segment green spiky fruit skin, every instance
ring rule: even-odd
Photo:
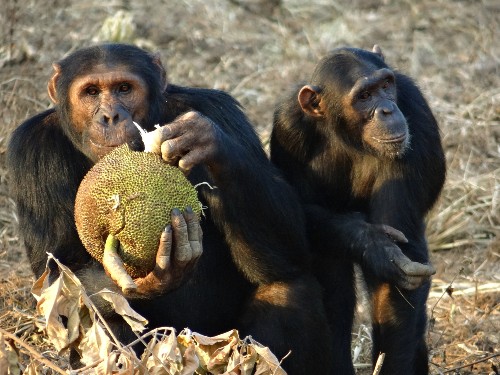
[[[156,154],[132,151],[126,144],[113,150],[92,167],[81,182],[75,199],[75,221],[78,233],[83,244],[89,253],[102,263],[105,242],[108,234],[114,235],[120,242],[119,254],[129,275],[134,278],[143,277],[153,270],[161,234],[171,220],[171,209],[176,208],[183,210],[189,205],[199,217],[201,210],[201,206],[195,189],[179,169],[168,165]]]

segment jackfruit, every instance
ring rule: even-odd
[[[90,169],[80,184],[75,201],[75,222],[80,239],[88,252],[102,264],[105,246],[108,236],[113,236],[119,241],[120,245],[117,251],[124,264],[125,269],[132,278],[143,277],[153,270],[161,233],[171,220],[171,209],[176,208],[183,210],[189,205],[199,218],[202,206],[198,199],[196,190],[178,168],[166,164],[159,155],[153,153],[132,151],[126,144],[116,148],[105,156]]]

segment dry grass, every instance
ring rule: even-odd
[[[51,62],[76,49],[97,41],[106,19],[121,10],[129,12],[120,18],[129,26],[121,38],[161,52],[172,82],[183,84],[225,89],[241,101],[265,142],[268,138],[274,104],[293,82],[306,80],[317,58],[334,47],[347,44],[368,49],[376,43],[382,46],[388,62],[415,77],[427,96],[440,123],[448,162],[448,178],[442,197],[429,219],[429,241],[433,251],[432,258],[438,270],[429,302],[429,312],[432,316],[429,335],[434,374],[447,373],[468,363],[480,363],[462,368],[453,373],[498,373],[498,355],[500,324],[500,277],[498,272],[500,261],[500,71],[499,24],[500,6],[495,0],[402,0],[282,1],[281,7],[272,8],[273,2],[262,0],[200,0],[172,2],[157,0],[147,2],[50,0],[28,1],[3,0],[0,20],[0,215],[0,327],[21,336],[39,352],[50,357],[54,355],[38,330],[29,291],[32,281],[16,229],[16,215],[6,187],[8,175],[5,169],[5,149],[10,132],[19,122],[49,105],[45,87],[51,72]],[[366,374],[370,339],[364,326],[364,314],[360,313],[360,325],[353,335],[359,374]]]

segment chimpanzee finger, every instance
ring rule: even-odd
[[[161,145],[161,157],[167,162],[171,164],[178,162],[180,158],[185,159],[187,154],[192,154],[191,157],[201,154],[207,152],[206,147],[198,147],[199,143],[205,145],[202,139],[199,138],[195,132],[188,132],[186,133],[174,138],[165,140]],[[187,158],[184,162],[184,169],[189,170],[198,161],[195,159],[189,164]]]
[[[428,278],[424,277],[412,277],[404,276],[398,284],[398,286],[404,289],[408,290],[412,290],[416,289],[421,286],[424,282],[428,280]]]
[[[154,273],[158,276],[170,267],[171,263],[172,238],[172,229],[169,224],[164,230],[161,235],[158,250],[156,257],[156,262],[155,266]]]
[[[176,263],[181,263],[179,264],[187,263],[191,260],[193,256],[188,236],[188,227],[186,222],[184,218],[179,209],[175,208],[172,211],[171,219],[173,232],[173,236],[175,241],[175,249],[174,256]]]
[[[177,164],[179,160],[182,156],[177,150],[175,146],[175,141],[173,140],[167,140],[162,143],[160,148],[161,150],[161,156],[164,161],[171,165],[177,165]]]
[[[203,118],[198,112],[190,111],[178,117],[172,122],[165,125],[161,127],[161,138],[162,142],[169,140],[175,139],[180,137],[187,133],[187,130],[191,130],[190,124],[193,122],[198,121],[199,118]]]
[[[195,149],[189,152],[180,159],[178,163],[178,167],[186,174],[195,166],[199,164],[202,164],[209,159],[208,158],[211,152],[210,145],[202,149],[200,148]]]
[[[177,124],[175,123],[184,121],[186,122],[189,121],[195,121],[202,116],[199,112],[195,111],[189,111],[185,113],[176,118],[172,124]]]
[[[375,225],[378,227],[392,239],[397,242],[404,243],[408,243],[408,241],[404,234],[400,231],[396,229],[391,226],[384,224],[377,224],[379,225]]]
[[[394,262],[406,275],[411,276],[430,277],[436,272],[433,266],[429,264],[423,264],[418,262],[414,262],[408,259],[408,258],[404,256],[400,257],[394,259]]]
[[[173,122],[168,124],[161,127],[161,144],[160,149],[161,155],[163,160],[172,165],[175,165],[182,156],[184,152],[183,149],[179,143],[179,138],[186,132],[185,121],[177,119]],[[179,117],[182,119],[184,116]]]
[[[177,118],[172,122],[165,125],[161,127],[161,136],[163,142],[167,140],[176,138],[182,135],[185,131],[185,119],[187,119],[190,112]]]
[[[190,244],[192,251],[192,256],[193,260],[197,260],[201,256],[203,251],[202,244],[202,232],[200,224],[198,218],[193,211],[191,207],[188,206],[184,212],[184,216],[187,226],[188,236],[188,240]]]

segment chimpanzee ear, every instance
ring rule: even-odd
[[[375,44],[373,47],[372,52],[379,56],[382,60],[383,61],[385,61],[385,58],[382,51],[381,47],[379,45]]]
[[[319,88],[315,86],[307,85],[300,89],[298,96],[298,101],[304,113],[315,118],[323,118],[325,114],[323,108],[323,100]]]
[[[48,88],[47,86],[49,96],[53,103],[56,104],[58,103],[57,94],[57,88],[56,90],[57,81],[61,73],[61,67],[59,64],[55,63],[53,65],[54,72],[51,78],[48,83]]]
[[[161,57],[159,52],[158,52],[154,54],[153,55],[153,63],[156,64],[158,69],[160,73],[160,77],[161,81],[160,83],[162,88],[162,92],[166,90],[168,84],[166,72],[161,61]]]

